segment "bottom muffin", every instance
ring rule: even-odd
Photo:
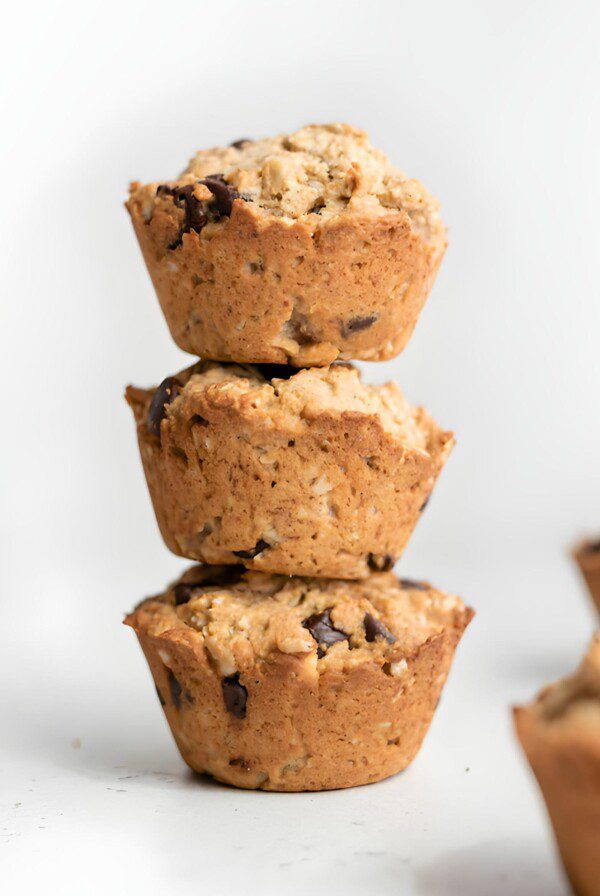
[[[600,896],[600,632],[595,638],[577,673],[546,688],[532,704],[514,709],[515,723],[518,736],[542,791],[565,869],[574,891],[581,896]]]
[[[161,702],[181,754],[191,768],[238,787],[280,791],[324,790],[349,787],[377,781],[404,769],[416,755],[430,723],[449,670],[456,645],[474,613],[458,598],[435,590],[425,583],[398,579],[391,573],[376,573],[361,582],[279,576],[230,567],[193,566],[162,595],[145,600],[124,621],[135,630],[151,670]]]

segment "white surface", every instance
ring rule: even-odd
[[[522,894],[532,896],[563,893],[539,797],[514,744],[507,707],[576,664],[594,620],[563,551],[578,533],[598,527],[599,363],[600,307],[597,298],[598,5],[592,2],[316,3],[124,3],[15,4],[7,23],[0,64],[8,89],[2,98],[2,312],[3,438],[0,443],[2,582],[0,856],[2,891],[68,894],[217,892],[232,893]],[[354,791],[292,796],[236,792],[189,777],[174,750],[133,636],[119,625],[120,616],[142,595],[156,591],[186,564],[166,554],[155,527],[121,390],[129,379],[148,385],[187,362],[171,344],[121,204],[128,180],[171,176],[199,146],[335,119],[360,123],[406,172],[421,178],[441,198],[452,245],[409,349],[396,362],[363,367],[369,380],[396,377],[412,400],[425,403],[460,440],[400,568],[465,595],[479,612],[465,638],[432,729],[413,768],[394,780]]]

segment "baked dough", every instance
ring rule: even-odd
[[[374,782],[404,769],[416,755],[434,713],[457,643],[473,614],[459,598],[437,591],[426,583],[396,579],[392,573],[376,573],[361,582],[278,576],[247,571],[240,567],[199,567],[193,567],[161,596],[144,601],[125,621],[135,630],[150,667],[164,711],[183,758],[191,768],[238,787],[285,791],[336,789]]]
[[[204,358],[228,361],[286,363],[298,366],[324,366],[338,359],[382,360],[394,357],[406,346],[434,280],[446,246],[446,232],[435,201],[418,181],[407,178],[370,144],[364,131],[342,124],[306,127],[296,133],[200,151],[176,180],[147,184],[133,183],[127,205],[143,255],[174,341],[184,350]]]

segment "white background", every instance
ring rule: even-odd
[[[600,330],[597,271],[600,116],[598,105],[600,21],[597,2],[313,2],[238,2],[104,3],[12,3],[2,40],[2,349],[2,520],[0,868],[5,892],[178,894],[183,892],[290,894],[563,894],[538,793],[511,735],[509,707],[578,662],[595,620],[566,551],[579,534],[600,528],[599,442]],[[412,401],[426,404],[442,424],[454,428],[459,442],[399,568],[463,595],[477,608],[424,748],[410,771],[388,782],[347,792],[292,795],[241,793],[190,776],[174,750],[133,634],[119,625],[123,613],[145,594],[156,592],[186,564],[164,549],[154,522],[122,393],[127,381],[150,385],[188,362],[171,343],[122,205],[129,179],[173,178],[196,148],[341,119],[364,127],[397,164],[439,195],[450,232],[450,249],[412,342],[399,360],[363,368],[371,381],[395,377]]]

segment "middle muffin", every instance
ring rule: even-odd
[[[453,444],[452,433],[442,431],[423,408],[411,408],[394,382],[372,387],[362,383],[358,370],[347,364],[301,370],[279,365],[241,365],[200,362],[150,390],[128,387],[126,397],[134,412],[143,464],[158,523],[166,544],[175,554],[212,564],[241,564],[252,569],[283,574],[361,579],[374,570],[388,570],[403,551]]]

